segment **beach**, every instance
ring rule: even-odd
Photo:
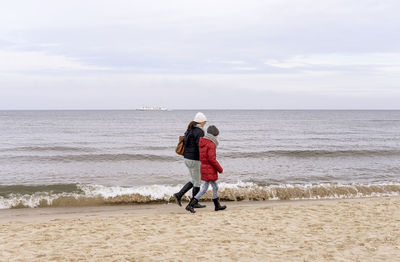
[[[293,201],[242,201],[222,202],[228,206],[227,210],[214,212],[212,202],[204,202],[208,206],[203,209],[198,209],[196,214],[192,214],[173,203],[163,204],[54,208],[33,208],[0,210],[0,241],[1,261],[400,261],[400,197],[381,197],[375,198]]]

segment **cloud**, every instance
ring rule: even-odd
[[[0,72],[29,72],[52,71],[71,71],[104,70],[109,70],[109,68],[94,66],[83,63],[78,59],[59,55],[46,54],[45,52],[35,51],[8,51],[0,50]]]
[[[234,67],[231,69],[235,70],[240,71],[253,71],[257,70],[257,67]]]
[[[360,71],[360,67],[365,73],[373,71],[376,72],[389,72],[397,71],[400,66],[400,53],[365,53],[363,54],[321,54],[299,55],[279,60],[277,59],[270,59],[264,62],[265,65],[283,69],[298,69],[304,71],[302,72],[313,70],[322,70],[335,72],[336,71],[348,71],[346,72]]]
[[[261,70],[263,62],[267,61],[276,68],[293,68],[302,65],[305,56],[317,54],[337,54],[389,53],[400,52],[400,43],[396,33],[400,25],[397,12],[400,5],[398,1],[347,1],[337,0],[317,1],[305,0],[293,1],[285,0],[255,1],[192,1],[149,1],[151,2],[118,0],[111,3],[107,1],[57,1],[39,0],[34,2],[25,1],[23,5],[11,1],[3,5],[0,11],[0,34],[6,49],[22,51],[41,51],[51,54],[77,58],[82,62],[99,66],[151,73],[169,72],[173,73],[203,73],[218,72],[227,73],[235,71],[225,64],[245,61],[247,67],[256,67]],[[215,61],[215,65],[211,66],[205,60]],[[292,57],[292,61],[285,61],[288,57]]]
[[[244,61],[222,61],[210,59],[206,61],[208,62],[206,63],[225,64],[238,65],[242,65],[247,63]]]
[[[16,107],[99,108],[131,108],[141,101],[146,104],[154,104],[151,99],[170,108],[183,107],[215,107],[219,100],[210,96],[215,93],[221,100],[219,107],[229,108],[264,107],[263,101],[268,101],[269,106],[292,108],[290,103],[302,108],[324,107],[322,101],[331,107],[335,105],[348,108],[352,98],[356,107],[378,106],[370,101],[378,97],[386,97],[380,101],[382,107],[393,104],[384,102],[399,99],[400,67],[400,39],[397,32],[400,25],[398,14],[400,2],[392,0],[375,1],[315,0],[260,0],[183,1],[95,0],[81,1],[75,0],[65,1],[40,0],[36,1],[5,1],[0,11],[0,106]],[[327,102],[323,97],[330,97],[332,101]]]

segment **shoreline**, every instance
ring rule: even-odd
[[[367,198],[308,200],[260,201],[251,201],[221,202],[227,205],[227,210],[214,212],[212,202],[203,202],[208,206],[192,214],[174,203],[166,204],[82,207],[71,207],[15,209],[0,210],[0,249],[6,261],[195,261],[382,261],[400,261],[400,197],[373,197]]]
[[[185,214],[190,212],[184,210],[189,201],[183,200],[181,208],[173,201],[165,203],[163,202],[158,202],[142,204],[114,204],[86,206],[71,206],[59,207],[49,206],[45,207],[0,209],[0,223],[19,222],[42,222],[49,221],[53,219],[60,219],[65,218],[69,219],[80,218],[88,216],[105,217],[109,216],[124,215],[143,216],[159,214]],[[257,208],[267,206],[294,206],[303,204],[310,205],[317,203],[321,204],[333,202],[346,201],[351,201],[383,199],[400,199],[400,196],[374,196],[370,197],[350,198],[314,199],[278,200],[254,200],[220,201],[225,205],[232,208],[238,208],[242,207],[249,208]],[[199,202],[208,206],[202,209],[195,209],[199,212],[213,211],[214,206],[212,201],[207,200]]]
[[[80,218],[88,216],[93,216],[102,217],[122,215],[145,216],[159,214],[185,214],[190,213],[184,209],[189,202],[183,199],[181,208],[175,202],[163,203],[131,204],[105,205],[98,206],[56,207],[20,208],[0,209],[0,223],[19,222],[48,221],[52,219],[66,218],[70,219],[75,218]],[[224,201],[220,202],[230,207],[238,208],[243,207],[252,207],[256,208],[260,206],[271,205],[290,204],[295,205],[296,203],[320,201],[327,201],[344,200],[342,199],[323,199],[321,200],[307,199],[305,200],[269,200],[255,201],[251,200],[229,201]],[[213,202],[209,201],[200,201],[201,203],[206,205],[207,207],[203,209],[199,209],[198,212],[213,211]]]

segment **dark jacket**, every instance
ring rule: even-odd
[[[222,173],[223,172],[223,168],[221,167],[219,163],[216,159],[216,147],[214,143],[210,140],[205,138],[201,138],[199,142],[200,153],[201,169],[201,179],[204,181],[214,181],[218,180],[218,173]]]
[[[185,133],[185,137],[184,141],[185,147],[184,158],[192,160],[199,160],[199,142],[200,138],[204,136],[204,133],[202,129],[197,127],[195,127]]]

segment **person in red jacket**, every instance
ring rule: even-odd
[[[202,188],[190,201],[186,208],[186,210],[190,211],[191,213],[195,213],[194,207],[198,202],[202,195],[206,193],[211,183],[213,190],[213,200],[215,207],[215,211],[223,210],[226,209],[226,206],[222,206],[219,202],[218,193],[218,186],[217,182],[218,178],[218,173],[223,173],[223,169],[219,163],[216,159],[216,149],[219,143],[218,140],[219,130],[214,126],[212,125],[207,128],[207,134],[199,140],[199,149],[201,165],[201,180],[205,181]]]

